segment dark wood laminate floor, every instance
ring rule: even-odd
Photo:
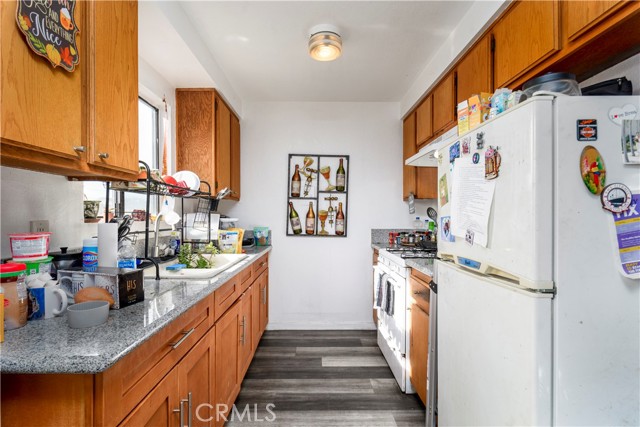
[[[230,427],[242,426],[325,427],[361,426],[366,427],[423,427],[425,423],[425,410],[417,395],[406,395],[401,392],[377,345],[375,331],[266,331],[262,339],[242,385],[242,389],[235,403],[236,409],[235,416],[226,425]]]

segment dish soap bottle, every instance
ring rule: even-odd
[[[122,244],[118,252],[118,259],[117,264],[118,268],[125,268],[136,269],[136,253],[135,249],[129,240],[125,239]]]
[[[177,255],[179,253],[180,247],[181,242],[179,233],[174,229],[176,228],[172,226],[172,230],[170,234],[169,248],[170,248],[173,253],[173,255]]]

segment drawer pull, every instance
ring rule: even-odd
[[[266,265],[266,261],[262,261],[259,265],[259,267],[264,267],[262,266]]]
[[[178,348],[195,330],[195,327],[187,331],[184,331],[183,334],[182,338],[180,338],[177,342],[168,344],[174,349]]]
[[[85,147],[83,146],[73,146],[73,150],[78,153],[82,153],[85,152]]]
[[[109,153],[105,152],[103,153],[99,153],[98,156],[100,159],[108,159],[109,157]]]

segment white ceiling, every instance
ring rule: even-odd
[[[400,101],[416,78],[460,21],[473,1],[196,1],[179,3],[184,14],[232,88],[242,101]],[[184,35],[167,24],[167,15],[154,11],[149,2],[142,2],[140,8],[140,55],[170,83],[178,87],[206,85],[207,67],[185,40],[176,40]],[[312,60],[307,54],[308,30],[316,24],[337,25],[343,38],[343,56],[336,61],[323,63]]]

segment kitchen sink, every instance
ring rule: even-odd
[[[178,263],[177,259],[159,264],[159,273],[161,279],[206,279],[214,277],[233,266],[249,256],[245,254],[219,254],[214,256],[210,255],[204,255],[212,258],[214,264],[213,268],[200,269],[188,268],[184,268],[178,271],[172,270],[167,270],[167,267]],[[144,270],[145,277],[155,277],[155,269],[152,267]]]

